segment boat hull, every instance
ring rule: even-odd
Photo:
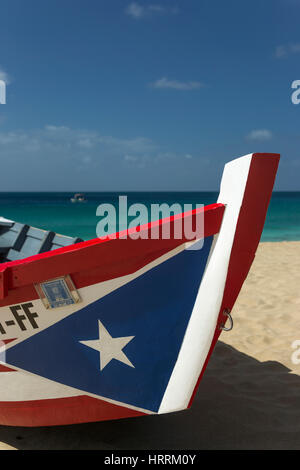
[[[0,265],[0,338],[2,342],[0,370],[0,423],[6,425],[31,426],[47,426],[132,417],[173,412],[190,407],[203,373],[226,319],[225,312],[231,310],[252,263],[262,230],[280,156],[252,154],[234,161],[225,168],[218,203],[203,209],[204,232],[201,240],[146,238],[133,239],[122,233],[108,241],[92,240],[38,255],[25,259]],[[40,296],[41,289],[62,289],[67,278],[71,280],[74,291],[66,289],[65,305],[61,306],[56,298]],[[178,218],[196,217],[196,211],[171,218],[171,226]],[[155,223],[143,226],[140,230],[149,233]],[[167,221],[163,220],[155,224],[163,226]],[[260,182],[264,190],[256,191]]]

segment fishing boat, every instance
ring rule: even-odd
[[[217,203],[140,226],[140,237],[130,237],[131,228],[106,239],[81,240],[38,229],[3,218],[0,219],[0,340],[1,344],[0,381],[0,424],[18,426],[52,426],[169,413],[190,408],[210,357],[220,334],[233,327],[232,309],[253,261],[263,228],[279,161],[279,155],[253,153],[225,164]],[[200,214],[204,217],[202,238],[189,239],[172,236],[168,238],[147,236],[154,227],[163,229],[167,223],[174,229],[174,223],[192,221]]]
[[[78,203],[87,202],[86,196],[82,193],[75,193],[73,197],[70,199],[72,203]]]

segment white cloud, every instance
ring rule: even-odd
[[[126,11],[126,13],[134,18],[138,19],[143,17],[144,15],[145,17],[145,7],[142,6],[134,2],[129,5],[128,6],[125,11]]]
[[[169,7],[159,4],[142,5],[136,2],[132,2],[126,7],[125,11],[128,15],[136,19],[139,19],[152,16],[156,14],[177,14],[179,11],[178,7]]]
[[[276,47],[275,52],[275,57],[279,59],[286,57],[289,55],[294,54],[300,53],[300,43],[290,43],[292,44],[284,45],[280,45]]]
[[[47,131],[51,131],[55,132],[60,131],[64,131],[69,130],[69,128],[65,126],[58,126],[50,125],[46,125],[45,128]]]
[[[91,138],[81,138],[80,140],[79,138],[78,144],[80,147],[87,148],[91,148],[95,145],[94,144]]]
[[[130,155],[126,154],[124,157],[125,160],[131,162],[136,162],[138,158],[137,156]]]
[[[129,138],[119,138],[114,136],[104,135],[95,130],[77,129],[63,125],[50,124],[42,128],[28,131],[23,130],[0,132],[0,156],[3,173],[7,175],[2,190],[29,190],[35,191],[68,190],[75,191],[78,186],[97,191],[130,188],[145,190],[155,187],[160,189],[183,187],[185,183],[182,175],[188,175],[189,180],[199,173],[199,169],[204,164],[202,158],[196,157],[190,158],[190,154],[186,152],[181,153],[163,148],[151,139],[140,136]],[[170,170],[173,176],[170,180]],[[196,181],[196,187],[200,183]]]
[[[248,134],[247,138],[250,140],[258,140],[262,141],[269,140],[272,138],[272,133],[270,130],[264,129],[256,129],[258,130],[253,130]]]
[[[180,90],[191,90],[198,89],[204,86],[204,84],[198,81],[184,81],[186,82],[175,80],[169,80],[168,78],[164,77],[160,79],[159,79],[152,83],[150,85],[154,88],[160,89],[165,88]]]
[[[101,135],[98,131],[77,130],[64,126],[48,125],[43,128],[29,131],[0,132],[0,155],[5,155],[14,159],[34,159],[37,152],[39,161],[49,158],[54,161],[58,158],[58,163],[63,162],[70,162],[75,165],[81,162],[95,164],[100,161],[115,160],[129,162],[137,161],[142,158],[148,157],[152,159],[159,150],[159,146],[150,139],[143,137],[137,137],[130,139],[121,139],[116,137]]]
[[[293,53],[299,53],[300,51],[300,43],[295,43],[297,44],[291,44],[290,47],[290,51]]]
[[[275,50],[275,57],[277,58],[281,58],[285,56],[286,56],[287,53],[286,46],[280,45],[281,46],[277,46]]]

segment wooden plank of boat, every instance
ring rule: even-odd
[[[130,238],[128,233],[121,232],[113,239],[104,240],[96,239],[67,245],[34,254],[0,264],[0,339],[2,346],[0,353],[0,424],[26,426],[41,426],[67,424],[173,412],[190,407],[210,356],[250,268],[262,231],[279,161],[278,154],[251,154],[227,163],[224,170],[219,198],[216,204],[155,222],[140,227],[144,234],[150,234],[154,226],[162,227],[168,222],[173,229],[177,219],[194,219],[201,210],[204,222],[204,239],[189,241],[183,233],[182,238]],[[20,239],[32,229],[21,229]]]

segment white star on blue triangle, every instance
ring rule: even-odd
[[[99,338],[94,340],[80,341],[84,345],[100,352],[100,372],[114,359],[126,364],[131,367],[135,367],[134,366],[122,350],[135,336],[119,337],[113,338],[109,333],[100,320],[98,320],[99,334]]]

